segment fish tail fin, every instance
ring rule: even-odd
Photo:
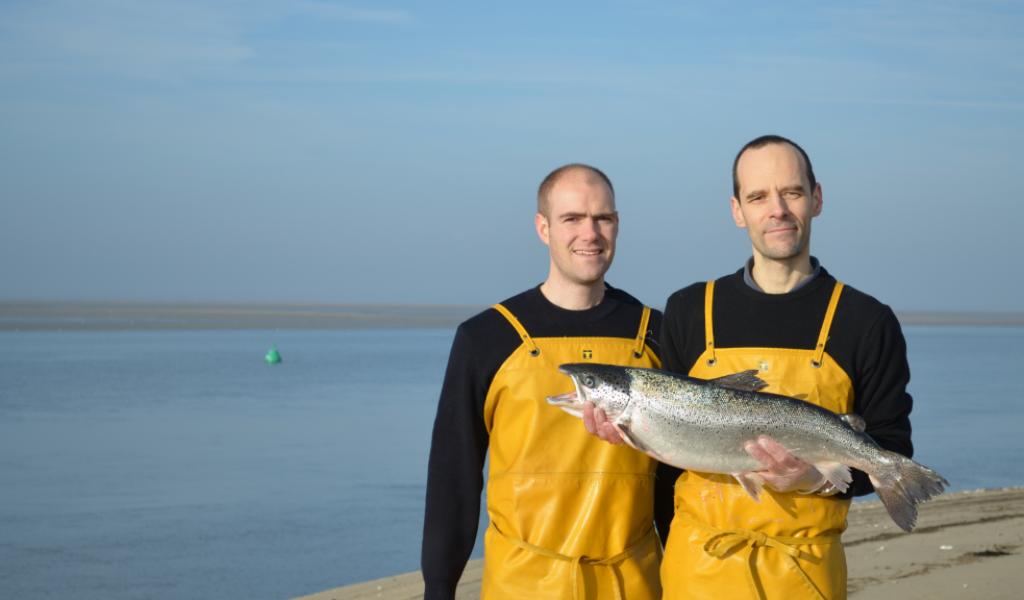
[[[893,464],[883,472],[868,474],[876,491],[891,517],[902,530],[909,532],[916,526],[918,504],[942,493],[949,482],[935,471],[910,459],[895,453],[888,453]]]

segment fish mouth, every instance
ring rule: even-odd
[[[567,413],[578,418],[583,418],[583,409],[584,401],[582,400],[583,396],[578,392],[579,388],[575,377],[571,377],[575,390],[558,395],[547,397],[547,402],[552,405],[560,408]]]
[[[580,386],[576,376],[566,369],[564,364],[557,369],[561,372],[569,376],[574,386],[574,390],[559,395],[547,397],[547,402],[552,405],[560,407],[567,410],[574,408],[578,410],[583,406],[585,397],[581,392]]]
[[[577,391],[575,390],[563,394],[547,397],[547,403],[557,406],[574,406],[580,404],[579,397]]]

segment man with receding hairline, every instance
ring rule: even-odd
[[[581,179],[589,185],[598,185],[603,184],[611,194],[614,201],[614,190],[611,182],[605,173],[598,169],[577,163],[571,163],[558,168],[548,174],[539,186],[537,197],[537,214],[548,216],[550,203],[549,197],[553,188],[564,176],[572,175]]]
[[[654,461],[629,449],[608,445],[580,430],[575,418],[547,404],[546,398],[573,390],[571,379],[556,370],[561,363],[588,361],[645,367],[661,366],[653,339],[661,317],[627,293],[607,285],[603,279],[614,258],[619,221],[612,184],[604,173],[589,165],[568,164],[550,173],[539,186],[534,224],[539,238],[549,249],[549,272],[542,284],[504,301],[462,323],[456,331],[435,419],[429,462],[422,557],[426,599],[451,599],[476,537],[485,458],[489,458],[487,485],[488,528],[484,540],[483,599],[604,599],[651,600],[660,597],[659,570],[662,544],[653,526]]]
[[[909,372],[902,330],[892,310],[872,297],[836,280],[810,253],[811,222],[823,210],[822,190],[806,152],[792,140],[773,135],[756,138],[741,148],[733,163],[733,195],[729,202],[734,223],[748,232],[753,256],[739,271],[713,281],[694,284],[675,292],[666,303],[661,339],[664,369],[699,379],[711,379],[754,368],[769,385],[764,391],[799,398],[837,413],[854,413],[864,418],[867,433],[883,448],[911,457]],[[766,485],[757,502],[729,475],[685,471],[675,484],[675,510],[661,572],[665,598],[835,599],[846,598],[846,565],[841,540],[851,496],[872,492],[867,475],[854,470],[852,482],[830,478],[766,436],[748,442],[744,449],[763,465],[756,474]],[[614,444],[622,441],[601,412],[588,409],[584,425]],[[659,476],[673,470],[661,467]]]

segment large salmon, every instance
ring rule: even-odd
[[[814,465],[839,491],[846,491],[851,480],[850,467],[867,473],[892,519],[905,531],[912,531],[917,519],[917,504],[942,492],[948,482],[936,472],[904,456],[882,449],[864,432],[863,420],[855,415],[838,415],[818,406],[794,398],[756,391],[766,385],[753,370],[706,381],[657,370],[588,363],[561,364],[560,371],[570,376],[577,390],[547,400],[579,418],[585,401],[603,409],[628,444],[662,462],[693,471],[732,474],[755,500],[764,482],[755,472],[762,466],[743,449],[746,443],[766,434],[799,458]]]

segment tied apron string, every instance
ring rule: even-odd
[[[787,555],[792,567],[819,600],[827,600],[800,565],[797,559],[806,556],[797,546],[828,545],[837,540],[839,534],[825,534],[815,537],[800,537],[770,536],[761,532],[743,529],[722,530],[701,522],[685,513],[677,513],[676,518],[684,523],[704,530],[713,535],[704,543],[703,551],[710,556],[721,559],[733,552],[750,546],[750,558],[748,562],[748,581],[758,598],[766,599],[765,593],[755,580],[755,551],[759,548],[770,548]]]
[[[520,548],[530,552],[550,559],[571,562],[573,581],[572,590],[574,600],[586,597],[585,582],[581,587],[580,583],[583,574],[581,565],[606,566],[614,570],[616,565],[630,556],[652,537],[656,534],[653,526],[635,543],[631,545],[621,552],[608,558],[598,559],[582,556],[571,557],[540,546],[534,545],[520,539],[505,534],[492,522],[491,527],[506,540]],[[613,576],[612,580],[616,600],[624,600],[624,595],[618,577]]]

